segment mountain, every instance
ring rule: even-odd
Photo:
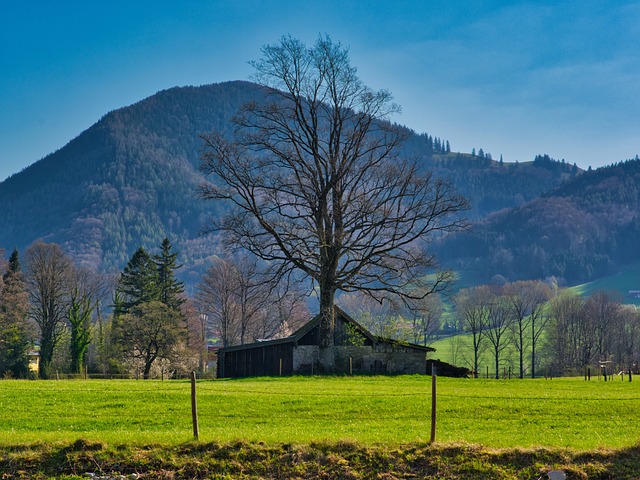
[[[570,284],[579,284],[618,272],[637,260],[640,247],[640,160],[636,159],[589,171],[523,205],[490,215],[475,225],[469,231],[450,237],[441,252],[441,258],[456,268],[473,274],[474,282],[483,283],[498,275],[509,280],[551,277],[560,277]]]
[[[199,200],[195,191],[203,179],[198,169],[201,146],[200,134],[213,130],[228,131],[230,119],[245,102],[262,98],[262,87],[251,83],[237,81],[196,87],[180,87],[162,91],[133,105],[110,112],[62,148],[0,183],[0,248],[22,250],[36,239],[59,243],[83,265],[108,272],[120,270],[138,247],[156,248],[166,235],[181,253],[183,279],[188,283],[197,282],[207,257],[216,253],[218,244],[213,237],[199,235],[208,217],[220,215],[222,206]],[[403,146],[403,154],[411,155],[439,176],[449,178],[472,203],[471,218],[480,219],[492,212],[521,205],[579,174],[576,168],[544,157],[522,164],[503,164],[487,157],[451,152],[442,147],[445,142],[425,134],[418,135],[407,129],[409,137]]]

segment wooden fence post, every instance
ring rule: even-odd
[[[431,428],[430,443],[434,443],[436,438],[436,423],[437,417],[436,408],[437,403],[436,401],[437,395],[436,372],[436,368],[434,362],[432,365],[432,370],[431,374],[432,378],[432,397],[431,420]]]
[[[196,388],[196,372],[192,370],[191,377],[191,393],[192,415],[193,431],[194,439],[197,440],[199,439],[199,431],[197,411]]]

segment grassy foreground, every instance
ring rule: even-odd
[[[567,478],[638,478],[640,474],[640,379],[586,382],[582,379],[526,380],[483,380],[438,378],[438,421],[436,445],[429,445],[432,378],[423,376],[392,377],[304,377],[198,381],[200,442],[192,442],[190,390],[189,381],[0,381],[0,476],[48,476],[116,471],[145,473],[150,478],[347,478],[537,478],[554,467],[576,474]]]
[[[151,445],[140,447],[127,445],[107,446],[101,443],[80,440],[72,443],[40,444],[18,447],[0,447],[0,478],[84,478],[135,479],[333,479],[470,479],[504,480],[523,479],[548,479],[547,473],[553,470],[564,471],[568,479],[637,479],[640,463],[640,448],[636,447],[617,451],[605,450],[582,452],[564,449],[525,449],[490,450],[479,446],[464,444],[434,445],[414,444],[389,447],[360,445],[348,442],[268,445],[261,443],[234,442],[226,443],[203,443],[189,442],[177,445]]]

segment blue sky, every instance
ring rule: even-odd
[[[614,163],[640,154],[640,1],[483,1],[479,0],[257,1],[50,1],[0,1],[0,181],[63,146],[106,113],[170,87],[250,78],[251,68],[247,62],[259,58],[261,45],[275,43],[286,33],[311,44],[322,33],[350,47],[351,60],[369,87],[390,89],[403,111],[394,120],[418,131],[449,139],[453,150],[468,151],[481,149],[507,161],[527,161],[540,152],[585,167]]]

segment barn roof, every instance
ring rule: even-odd
[[[320,319],[320,315],[316,315],[315,317],[296,331],[291,336],[280,339],[259,341],[252,343],[221,348],[219,351],[229,352],[246,349],[259,348],[267,346],[272,346],[291,343],[295,344],[306,335],[319,325]],[[353,325],[358,331],[362,335],[373,343],[385,343],[395,345],[401,345],[408,348],[430,352],[435,351],[434,348],[424,346],[381,337],[373,335],[365,328],[340,308],[338,306],[334,306],[336,317],[340,316],[345,321]]]

